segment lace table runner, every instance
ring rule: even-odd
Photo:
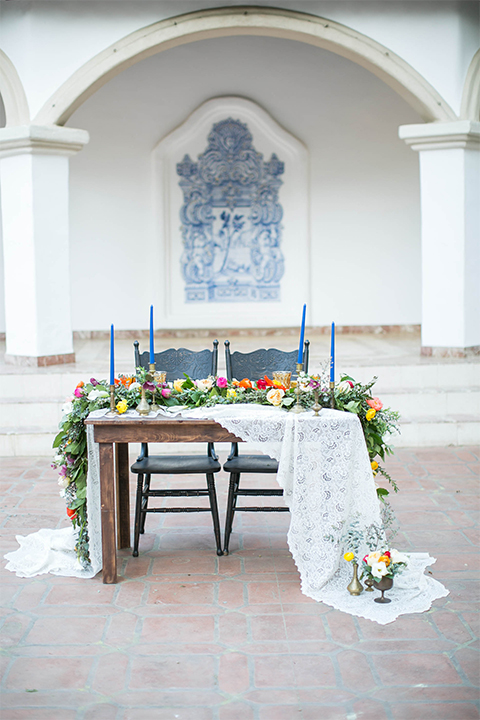
[[[288,545],[300,574],[302,592],[313,599],[324,602],[340,610],[384,624],[394,621],[400,614],[426,611],[434,600],[449,593],[440,583],[424,574],[425,568],[436,561],[426,554],[411,554],[408,568],[395,579],[394,587],[388,593],[391,603],[385,606],[372,602],[377,592],[351,597],[346,588],[351,578],[351,566],[342,559],[344,547],[328,538],[340,536],[339,527],[347,528],[354,519],[360,528],[366,528],[373,523],[381,524],[379,506],[362,428],[356,415],[323,408],[317,418],[311,411],[295,415],[273,407],[240,404],[181,411],[183,417],[211,418],[250,445],[249,449],[270,455],[279,461],[278,482],[284,490],[284,498],[291,511]],[[83,569],[76,559],[74,548],[75,536],[70,528],[59,530],[42,530],[25,538],[17,536],[20,549],[6,555],[8,569],[23,577],[49,572],[60,575],[92,577],[101,570],[102,562],[98,445],[93,441],[93,425],[87,429],[89,467],[87,485],[87,499],[91,568]],[[90,417],[99,417],[107,411],[95,411]]]

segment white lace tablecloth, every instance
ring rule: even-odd
[[[372,601],[377,592],[351,597],[346,588],[351,578],[351,566],[342,559],[344,549],[340,543],[332,541],[329,536],[339,536],[339,527],[347,528],[354,519],[360,528],[366,528],[373,523],[381,524],[379,504],[361,425],[356,415],[323,408],[317,418],[311,411],[298,414],[289,413],[279,408],[251,405],[227,405],[181,412],[183,417],[211,418],[249,444],[249,449],[270,455],[279,461],[278,482],[284,490],[285,500],[291,511],[288,544],[300,574],[302,592],[313,599],[324,602],[340,610],[385,624],[396,619],[400,614],[426,611],[435,599],[447,595],[448,591],[438,582],[424,574],[425,568],[436,561],[426,554],[411,554],[407,570],[395,578],[394,588],[387,593],[392,603],[383,606]],[[92,578],[101,568],[101,536],[98,446],[93,440],[93,428],[88,427],[89,468],[87,486],[87,502],[92,569],[84,570],[76,561],[73,548],[74,538],[71,531],[42,531],[26,538],[17,538],[21,545],[19,550],[6,556],[9,561],[7,568],[25,576],[46,572]],[[97,411],[91,416],[102,415],[106,411]]]

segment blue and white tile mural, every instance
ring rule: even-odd
[[[284,260],[281,250],[282,221],[283,211],[278,196],[285,165],[273,153],[268,163],[252,144],[252,136],[246,124],[230,118],[214,123],[208,138],[208,146],[195,163],[187,154],[176,167],[184,203],[180,211],[183,248],[181,262],[185,286],[185,302],[248,302],[280,300],[280,281],[284,273]]]

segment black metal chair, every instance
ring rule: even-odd
[[[266,455],[245,455],[239,454],[238,443],[232,443],[231,452],[223,468],[230,476],[225,527],[224,554],[228,554],[230,537],[236,511],[251,512],[287,512],[288,508],[284,506],[267,507],[263,506],[237,506],[237,501],[240,496],[250,497],[255,496],[283,496],[283,488],[268,488],[258,489],[240,487],[241,473],[267,473],[276,474],[278,470],[278,461]],[[286,371],[295,372],[298,355],[298,351],[287,352],[276,349],[260,349],[250,353],[230,352],[230,341],[225,341],[226,372],[228,380],[236,379],[241,380],[245,378],[255,381],[267,375],[271,377],[274,371]],[[308,372],[309,350],[309,340],[304,342],[303,361],[303,369]]]
[[[212,442],[207,444],[207,455],[171,455],[149,456],[148,444],[142,443],[140,455],[131,468],[131,472],[138,475],[136,501],[133,556],[138,557],[139,536],[144,533],[146,513],[189,512],[211,512],[212,516],[217,551],[217,555],[222,555],[219,518],[214,476],[221,468]],[[157,370],[166,372],[167,382],[182,377],[185,372],[192,379],[202,379],[217,373],[218,355],[218,340],[213,343],[213,350],[191,351],[184,348],[167,350],[155,354],[155,362]],[[207,488],[189,489],[151,489],[151,475],[178,475],[193,474],[206,474]],[[208,495],[210,507],[149,507],[148,502],[150,497],[197,497]],[[140,354],[138,341],[134,341],[135,367],[149,367],[149,351]]]

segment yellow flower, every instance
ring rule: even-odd
[[[228,389],[227,390],[227,398],[235,398],[237,394],[236,390],[231,388],[230,388]]]
[[[185,379],[178,379],[173,382],[174,389],[178,392],[182,392],[182,388],[184,383],[185,383]]]
[[[372,420],[375,416],[376,414],[376,410],[372,408],[371,408],[367,411],[366,416],[366,420],[368,421]]]
[[[267,394],[266,398],[271,404],[275,406],[279,406],[285,393],[284,389],[278,389],[272,388]]]
[[[116,404],[116,408],[119,414],[122,414],[126,412],[128,408],[128,404],[126,400],[121,400]]]
[[[344,558],[346,561],[350,561],[354,559],[354,553],[352,552],[348,552],[344,554]]]
[[[375,471],[377,470],[379,466],[378,462],[374,461],[371,461],[371,467],[373,471]]]

